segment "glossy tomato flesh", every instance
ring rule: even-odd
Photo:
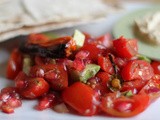
[[[20,91],[19,91],[21,96],[25,98],[32,99],[37,98],[43,95],[49,91],[49,84],[42,78],[38,78],[39,77],[35,78],[28,78],[25,82],[26,86],[25,84],[25,87],[20,89]]]
[[[160,62],[156,61],[153,61],[151,64],[151,65],[153,69],[155,74],[160,74]]]
[[[127,97],[123,96],[117,97],[118,96],[117,93],[111,93],[106,96],[102,98],[101,108],[102,110],[103,111],[108,114],[112,116],[121,117],[129,117],[134,116],[144,111],[149,104],[149,96],[146,94],[138,94],[131,97]]]
[[[99,105],[98,96],[99,95],[95,93],[93,89],[85,84],[80,82],[77,82],[71,85],[71,86],[67,88],[63,91],[62,95],[64,102],[71,106],[74,109],[80,114],[82,115],[89,116],[96,114],[97,110],[97,106]]]
[[[88,58],[90,60],[95,61],[93,62],[97,61],[98,57],[98,55],[101,55],[104,51],[104,49],[98,48],[98,46],[97,45],[92,43],[93,44],[89,43],[91,44],[86,44],[79,50],[87,51],[89,53]]]
[[[128,62],[123,68],[121,72],[121,75],[124,80],[127,81],[138,79],[147,80],[151,79],[153,76],[154,75],[153,70],[150,64],[147,62],[143,60],[132,60]]]
[[[62,64],[45,64],[43,65],[36,65],[31,68],[30,72],[30,76],[35,77],[42,77],[47,81],[49,82],[51,87],[55,90],[62,90],[68,86],[68,77],[66,69],[64,65]]]
[[[113,41],[113,46],[115,50],[115,51],[117,54],[118,55],[123,58],[131,58],[137,54],[138,52],[137,40],[131,39],[133,40],[128,40],[123,37],[120,37],[120,38]]]
[[[108,57],[99,56],[98,59],[98,65],[100,65],[101,69],[104,71],[109,73],[110,74],[114,74],[114,69],[110,60]]]
[[[7,73],[6,74],[7,78],[11,79],[12,80],[15,78],[22,69],[22,65],[23,57],[22,53],[19,53],[21,52],[17,49],[14,49],[11,54],[7,65]]]

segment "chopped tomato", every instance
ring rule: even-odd
[[[97,87],[95,89],[99,90],[101,94],[101,95],[105,95],[106,93],[110,92],[109,87],[108,89],[108,84],[111,78],[111,75],[109,73],[105,72],[97,72],[99,73],[95,76],[98,77],[99,80],[97,84],[95,86]]]
[[[104,50],[105,49],[101,49],[96,46],[98,45],[93,44],[89,43],[91,44],[85,44],[80,50],[86,51],[89,52],[88,59],[89,59],[95,62],[96,61],[97,61],[98,56],[102,54]]]
[[[98,74],[96,76],[101,80],[103,85],[107,85],[107,81],[108,83],[111,78],[111,75],[107,72],[98,72]]]
[[[81,59],[82,60],[87,59],[87,58],[89,54],[89,52],[87,51],[81,51],[83,50],[79,51],[80,52],[76,53],[75,58],[77,59]]]
[[[35,77],[42,77],[49,82],[51,87],[55,90],[62,90],[68,86],[68,77],[66,69],[64,65],[62,64],[45,64],[47,65],[42,65],[38,66],[38,65],[32,67],[30,71],[30,76]]]
[[[108,32],[107,34],[101,36],[95,39],[97,40],[94,41],[98,42],[95,44],[99,44],[102,45],[107,48],[112,48],[113,46],[113,41],[111,40],[111,36]]]
[[[121,96],[117,95],[120,93],[111,93],[106,96],[102,98],[101,106],[100,106],[102,110],[103,111],[108,114],[112,116],[121,117],[129,117],[134,116],[144,111],[149,104],[149,96],[146,94],[140,94],[134,95],[130,97]]]
[[[86,116],[91,116],[96,114],[100,111],[105,113],[108,115],[118,117],[131,117],[137,115],[145,110],[151,102],[160,97],[160,62],[154,61],[151,63],[141,59],[137,56],[138,50],[137,41],[134,39],[128,39],[121,37],[113,41],[110,40],[111,36],[108,34],[95,38],[91,37],[89,34],[85,34],[85,43],[78,49],[76,48],[76,44],[72,36],[61,37],[51,40],[46,36],[42,34],[31,34],[26,42],[19,47],[19,49],[14,49],[9,60],[7,68],[7,77],[14,80],[15,87],[8,87],[0,91],[0,110],[6,113],[13,113],[15,108],[21,106],[21,98],[26,99],[39,99],[38,104],[34,107],[38,110],[43,110],[49,108],[51,108],[57,112],[76,112],[81,115]],[[22,66],[28,68],[26,73],[22,70]],[[23,58],[23,54],[27,54],[29,60],[24,56]],[[25,65],[21,62],[25,61]]]
[[[21,96],[25,98],[33,99],[39,97],[43,95],[49,91],[49,84],[42,78],[38,78],[39,77],[35,78],[28,78],[25,82],[25,87],[20,89],[20,91],[19,91]]]
[[[3,112],[8,113],[13,113],[15,108],[20,107],[22,104],[20,97],[16,88],[14,87],[6,87],[5,89],[4,87],[1,91],[0,96],[0,108]]]
[[[22,65],[23,57],[21,53],[18,49],[14,49],[11,54],[7,65],[7,71],[6,75],[8,79],[9,77],[9,79],[13,80],[22,69]]]
[[[152,79],[148,81],[146,85],[141,89],[140,93],[144,94],[144,93],[148,94],[150,98],[150,102],[152,102],[156,100],[156,99],[160,97],[160,76],[155,75]]]
[[[126,58],[131,58],[137,54],[138,52],[137,40],[132,39],[130,40],[123,38],[125,37],[121,37],[113,41],[113,44],[115,51],[117,54],[118,55],[121,57]]]
[[[153,69],[155,74],[160,74],[160,62],[156,61],[153,61],[151,64],[151,65]]]
[[[25,73],[21,71],[20,73],[19,71],[19,73],[16,77],[14,81],[15,81],[15,87],[19,89],[24,89],[22,88],[26,87],[26,80],[28,77]]]
[[[83,83],[79,82],[77,82],[71,85],[71,86],[67,88],[63,91],[62,95],[64,102],[71,106],[74,109],[79,113],[82,115],[89,116],[96,114],[97,110],[97,106],[99,105],[98,97],[98,93],[97,95],[92,88],[88,86]]]
[[[115,57],[114,61],[116,65],[120,68],[124,67],[127,63],[128,61],[126,59],[118,57]]]
[[[72,67],[77,70],[80,71],[81,71],[85,68],[85,64],[83,60],[79,59],[75,59],[73,62],[73,66]]]
[[[98,65],[100,65],[101,69],[104,71],[110,73],[108,74],[113,74],[114,72],[114,70],[111,62],[108,57],[99,56],[98,59]]]
[[[148,81],[143,80],[139,79],[136,80],[128,81],[123,82],[121,90],[122,92],[125,91],[130,91],[130,89],[133,93],[137,93],[145,86]]]
[[[150,64],[147,62],[143,60],[132,60],[128,62],[123,68],[121,72],[122,78],[126,81],[134,80],[137,79],[148,80],[152,78],[154,74],[153,71],[153,70]]]

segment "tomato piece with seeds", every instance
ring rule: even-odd
[[[66,103],[74,109],[80,114],[82,115],[89,116],[96,114],[96,113],[98,109],[99,108],[97,108],[99,104],[98,97],[99,97],[98,94],[95,93],[93,89],[85,84],[80,82],[77,82],[73,84],[69,87],[64,90],[62,94],[62,97],[65,103]]]
[[[118,55],[123,58],[128,58],[129,59],[136,55],[138,53],[138,49],[137,40],[133,39],[129,40],[123,37],[121,37],[113,41],[113,46],[115,50],[115,51],[117,54]]]
[[[151,65],[153,69],[155,74],[160,74],[160,62],[156,61],[153,61],[151,64]]]
[[[98,59],[98,65],[100,65],[101,69],[106,72],[110,74],[114,74],[114,70],[111,62],[109,59],[109,58],[101,56],[99,56]]]
[[[108,114],[112,116],[121,117],[131,117],[136,115],[142,112],[148,107],[149,103],[149,96],[146,94],[140,94],[134,95],[130,97],[121,96],[117,95],[120,93],[111,93],[106,96],[102,98],[101,106],[100,106],[102,110],[103,111]]]
[[[143,60],[132,60],[128,62],[122,69],[121,74],[122,78],[126,81],[134,80],[136,79],[147,80],[151,79],[154,75],[153,70],[150,64],[150,63],[147,62]]]
[[[38,78],[39,77],[35,78],[28,78],[25,82],[26,86],[25,84],[25,87],[20,89],[20,91],[19,91],[21,96],[25,98],[32,99],[34,99],[43,95],[49,91],[49,84],[42,78]]]
[[[30,71],[30,76],[33,77],[41,77],[43,78],[50,83],[50,86],[55,90],[61,90],[65,89],[68,85],[68,76],[67,71],[65,65],[63,65],[63,63],[61,64],[49,64],[39,65],[39,66],[37,65],[33,66]]]

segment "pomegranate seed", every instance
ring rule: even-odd
[[[15,107],[20,107],[22,104],[21,100],[19,100],[15,98],[10,98],[7,102],[7,103],[10,107],[17,108]]]
[[[8,105],[6,104],[2,104],[1,108],[2,112],[10,114],[10,113],[14,113],[14,109]]]
[[[2,111],[3,112],[8,113],[12,113],[14,112],[14,108],[16,108],[22,105],[22,102],[21,102],[19,94],[17,93],[17,89],[13,87],[5,87],[7,88],[3,88],[1,91],[0,96],[0,107]]]
[[[52,106],[55,100],[55,95],[52,93],[50,93],[46,95],[41,99],[40,98],[38,105],[34,107],[36,108],[36,109],[41,111],[42,110],[49,108]]]

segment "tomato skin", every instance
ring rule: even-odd
[[[153,69],[155,74],[160,74],[160,62],[156,61],[153,61],[151,64],[151,65]]]
[[[109,115],[117,117],[131,117],[136,115],[144,111],[149,104],[149,96],[146,94],[138,94],[131,97],[127,97],[123,96],[117,98],[117,93],[111,93],[109,94],[108,95],[108,96],[103,97],[101,102],[101,106],[100,106],[102,110],[103,111]]]
[[[56,77],[53,78],[55,79],[50,78],[46,79],[51,83],[51,87],[55,90],[59,90],[60,91],[66,88],[67,86],[68,88],[68,76],[66,71],[63,65],[56,65],[56,70],[54,74],[56,73]],[[44,74],[47,75],[47,74],[48,73]],[[46,75],[45,78],[47,78]]]
[[[116,65],[120,68],[122,68],[126,65],[128,61],[126,59],[118,57],[116,57],[114,61]]]
[[[41,66],[36,65],[31,68],[30,72],[30,76],[33,77],[41,77],[43,78],[50,83],[50,86],[55,90],[60,90],[58,91],[65,89],[68,85],[68,75],[66,70],[65,65],[61,64],[46,64],[44,65],[39,65]]]
[[[127,81],[138,79],[147,80],[151,79],[153,76],[154,75],[153,70],[150,64],[147,62],[143,60],[132,60],[128,62],[123,68],[121,72],[121,75],[124,80]]]
[[[14,81],[15,83],[15,87],[19,89],[24,89],[22,88],[26,87],[26,82],[25,82],[28,77],[22,70],[21,72],[19,72]]]
[[[101,56],[99,56],[98,59],[98,65],[100,65],[101,69],[104,71],[109,73],[110,74],[114,74],[114,70],[111,62],[109,59],[109,58]]]
[[[152,79],[147,82],[145,86],[141,89],[140,93],[144,94],[148,94],[150,98],[150,103],[155,101],[156,99],[160,97],[160,86],[159,88],[160,84],[160,76],[155,75]]]
[[[6,75],[8,79],[14,80],[14,79],[17,75],[22,69],[22,65],[23,57],[19,50],[18,49],[14,49],[11,53],[7,66],[7,68]]]
[[[65,103],[66,103],[76,110],[79,114],[87,116],[90,116],[96,114],[97,110],[97,107],[99,103],[98,100],[98,96],[99,98],[98,94],[96,94],[92,88],[88,86],[83,83],[79,82],[77,82],[73,84],[69,87],[64,90],[62,94],[62,97]],[[83,97],[84,96],[86,97]]]
[[[113,46],[113,41],[111,39],[111,35],[109,33],[105,33],[107,34],[101,36],[95,39],[97,40],[94,41],[98,42],[96,44],[102,45],[107,48],[112,48]]]
[[[121,90],[122,92],[131,90],[132,91],[137,93],[145,86],[148,81],[142,80],[140,79],[138,80],[139,79],[135,80],[123,82]]]
[[[98,83],[96,89],[100,90],[101,94],[101,95],[105,95],[106,93],[110,92],[109,87],[108,89],[108,84],[111,78],[111,75],[109,73],[105,72],[98,72],[96,76],[97,77],[99,78],[99,85]]]
[[[121,37],[113,41],[113,46],[115,50],[115,51],[117,54],[118,55],[123,58],[131,58],[137,54],[138,52],[137,40],[131,39],[133,40],[128,40],[123,37]]]
[[[21,91],[19,91],[21,96],[25,98],[32,99],[39,97],[43,95],[49,91],[49,84],[42,78],[30,78],[26,80],[26,86],[23,88],[19,90]]]
[[[91,43],[93,44],[89,43],[91,44],[85,44],[80,50],[86,51],[89,52],[88,59],[89,59],[95,62],[97,61],[98,55],[101,55],[104,51],[104,49],[101,49],[96,46],[98,45]]]

